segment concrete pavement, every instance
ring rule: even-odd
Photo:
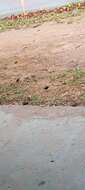
[[[74,107],[76,108],[68,107],[39,107],[25,106],[27,107],[19,106],[1,106],[0,109],[0,190],[8,190],[6,189],[15,190],[76,190],[85,190],[85,107]]]

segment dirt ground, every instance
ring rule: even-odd
[[[66,22],[62,23],[51,22],[42,24],[42,25],[19,30],[13,30],[0,33],[0,103],[3,104],[10,104],[8,103],[17,104],[15,103],[22,104],[31,104],[36,105],[34,104],[65,105],[71,105],[75,106],[81,104],[85,105],[85,18],[83,15],[82,17],[74,18],[74,21],[70,20],[66,20]]]

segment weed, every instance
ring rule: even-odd
[[[44,103],[44,102],[43,98],[37,95],[33,95],[31,98],[31,101],[32,105],[39,105],[43,103]]]

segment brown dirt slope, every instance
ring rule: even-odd
[[[71,105],[75,106],[81,104],[85,105],[85,17],[83,16],[72,19],[66,19],[66,22],[57,24],[56,22],[45,23],[40,26],[36,27],[31,27],[26,29],[6,31],[7,32],[0,33],[0,104],[7,104],[11,103],[13,104],[17,103],[22,104],[31,104],[36,105],[34,104],[65,105]]]

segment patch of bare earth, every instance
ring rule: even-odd
[[[18,30],[13,30],[1,33],[0,34],[0,104],[26,104],[41,105],[39,104],[50,105],[70,105],[74,106],[79,105],[85,105],[85,18],[82,16],[81,18],[79,17],[72,22],[57,23],[55,22],[45,23],[40,26],[33,28],[24,29]]]

